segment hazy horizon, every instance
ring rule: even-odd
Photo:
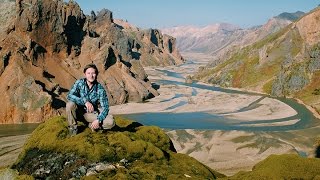
[[[201,3],[195,0],[173,1],[165,0],[156,2],[144,0],[137,1],[119,0],[115,1],[109,0],[102,1],[94,0],[89,1],[85,0],[75,0],[80,6],[84,13],[89,15],[92,10],[97,12],[104,8],[113,12],[113,17],[116,19],[120,19],[127,20],[129,23],[142,28],[165,28],[177,26],[183,26],[190,25],[203,27],[204,26],[219,23],[226,23],[235,25],[244,28],[249,28],[255,26],[264,24],[271,18],[284,12],[293,13],[298,11],[302,11],[306,13],[317,7],[320,2],[299,1],[285,0],[277,1],[273,0],[260,2],[261,1],[247,0],[234,1],[228,0],[223,1],[213,0],[202,0]]]

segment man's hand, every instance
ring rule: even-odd
[[[85,105],[88,113],[92,113],[94,111],[94,107],[93,106],[90,102],[86,102]]]
[[[94,129],[98,129],[99,127],[99,121],[98,120],[94,120],[91,124],[91,128]]]

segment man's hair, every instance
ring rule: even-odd
[[[87,69],[91,68],[95,69],[96,74],[98,75],[99,71],[98,73],[98,69],[95,64],[91,63],[89,64],[87,64],[84,68],[83,72],[85,73]]]

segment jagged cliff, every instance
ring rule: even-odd
[[[319,78],[320,63],[319,58],[320,27],[319,25],[320,9],[317,8],[312,11],[280,31],[276,32],[253,44],[237,51],[221,63],[216,64],[212,67],[203,68],[200,72],[195,75],[195,79],[227,87],[236,87],[265,92],[275,96],[287,96],[298,97],[308,104],[320,110],[319,101],[320,103],[319,92],[320,83]]]
[[[115,23],[119,25],[127,35],[133,39],[132,43],[131,41],[132,52],[135,58],[139,60],[143,66],[157,66],[176,65],[184,63],[184,58],[180,54],[176,46],[176,39],[171,36],[164,34],[162,34],[159,30],[155,29],[140,29],[122,20],[116,20]]]
[[[46,0],[19,0],[15,2],[10,0],[0,0],[0,7],[1,11],[0,48],[0,90],[3,94],[2,99],[3,105],[0,109],[0,123],[13,123],[36,122],[41,121],[55,114],[59,114],[65,105],[67,91],[76,79],[83,76],[82,70],[85,65],[92,62],[96,64],[100,70],[98,81],[105,85],[108,92],[110,104],[118,104],[130,101],[142,101],[153,96],[157,96],[158,92],[154,89],[145,72],[142,65],[170,65],[182,63],[183,59],[175,48],[175,40],[171,37],[161,35],[158,30],[137,31],[138,36],[133,36],[120,25],[114,23],[112,12],[104,9],[97,14],[93,13],[89,16],[84,15],[78,4],[73,1],[65,2],[61,0],[50,1]]]

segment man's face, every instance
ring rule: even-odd
[[[97,77],[97,75],[95,69],[91,68],[88,68],[84,74],[87,81],[91,82],[91,83],[95,81]]]

